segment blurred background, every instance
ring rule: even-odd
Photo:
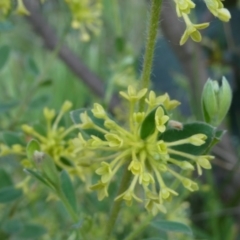
[[[0,11],[0,132],[17,133],[21,131],[21,125],[26,123],[31,124],[44,121],[42,112],[44,107],[59,109],[65,100],[71,100],[74,109],[91,106],[94,102],[99,101],[116,114],[124,108],[117,95],[118,91],[126,89],[129,84],[137,85],[142,65],[149,7],[149,2],[142,0],[101,0],[101,13],[97,19],[97,31],[89,32],[90,39],[83,39],[85,32],[71,28],[72,10],[65,0],[48,0],[41,2],[34,0],[25,0],[24,3],[31,15],[19,16],[14,10],[10,10],[7,15]],[[185,28],[183,20],[177,18],[174,5],[170,0],[163,0],[158,40],[156,46],[152,76],[152,89],[159,93],[168,92],[171,97],[182,102],[176,117],[185,122],[202,119],[200,102],[203,86],[209,77],[219,82],[224,75],[228,80],[233,90],[233,101],[228,116],[220,129],[228,129],[223,140],[214,148],[212,154],[217,157],[213,162],[213,169],[200,178],[196,175],[202,186],[199,192],[183,197],[181,211],[185,213],[178,218],[178,209],[174,214],[173,219],[186,222],[191,225],[195,237],[163,234],[163,239],[194,239],[229,240],[240,239],[240,175],[239,158],[240,116],[240,0],[224,0],[224,6],[229,9],[232,17],[229,23],[223,23],[211,15],[202,0],[195,0],[196,8],[193,18],[196,22],[210,22],[210,27],[202,31],[203,39],[198,45],[190,40],[183,46],[178,45]],[[28,191],[19,198],[5,205],[0,203],[0,239],[70,239],[64,231],[69,220],[61,206],[54,202],[45,202],[47,195],[43,187],[34,185],[32,194]],[[1,156],[0,161],[0,188],[7,180],[16,185],[25,178],[18,156]],[[139,221],[138,211],[135,206],[132,216],[124,212],[126,221],[118,231],[119,235],[116,239],[122,239],[128,222],[133,221],[137,225]],[[89,195],[86,200],[78,200],[89,206],[87,211],[95,209],[95,195]],[[107,203],[102,202],[98,204],[101,214],[107,211]],[[67,114],[64,119],[64,125],[71,125],[71,119]],[[78,189],[80,198],[84,193],[83,187]],[[46,217],[51,222],[49,226],[44,223]],[[146,232],[141,239],[150,236]],[[89,8],[89,14],[95,10]],[[80,180],[77,186],[83,185]],[[17,4],[12,0],[13,7]],[[171,219],[172,215],[165,218]],[[0,141],[4,142],[3,136]]]

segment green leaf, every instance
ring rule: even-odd
[[[5,103],[1,103],[0,106],[0,113],[4,113],[7,112],[12,109],[18,105],[18,102],[14,101],[15,102]]]
[[[10,51],[10,47],[8,46],[1,46],[0,49],[0,70],[3,68],[7,61],[9,57]]]
[[[0,189],[3,188],[11,186],[13,186],[13,183],[11,178],[7,172],[3,169],[0,169]]]
[[[20,238],[29,239],[39,239],[40,236],[41,238],[44,234],[48,233],[47,232],[46,228],[41,225],[33,224],[27,224],[23,226],[23,229],[20,233],[18,237]]]
[[[38,85],[40,87],[47,87],[52,85],[53,81],[52,79],[43,79],[45,80],[41,80]]]
[[[1,19],[0,26],[0,32],[3,32],[12,30],[14,26],[10,21],[2,21]]]
[[[42,108],[49,102],[50,98],[50,96],[46,94],[39,96],[35,98],[30,102],[29,107],[30,108],[36,109],[37,108]]]
[[[154,109],[147,115],[143,121],[141,126],[140,135],[141,139],[145,140],[147,137],[153,134],[156,128],[155,119],[155,113],[158,107],[161,106],[163,109],[165,113],[166,114],[167,114],[165,108],[161,105],[160,105]]]
[[[43,178],[45,177],[42,177],[41,173],[40,173],[36,171],[34,171],[30,169],[24,169],[24,172],[30,175],[42,183],[46,186],[52,189],[53,189],[52,185],[49,183],[48,182],[48,181]]]
[[[35,76],[38,76],[40,73],[39,69],[35,61],[32,57],[29,57],[27,60],[27,64],[31,73]]]
[[[94,116],[90,109],[83,108],[81,109],[75,110],[70,112],[70,114],[72,121],[76,124],[80,124],[82,123],[80,118],[80,114],[85,112],[86,111],[88,115],[95,124],[100,127],[104,129],[105,129],[104,125],[104,121],[103,119],[99,119],[95,117]],[[100,138],[101,139],[105,139],[104,136],[104,134],[102,132],[98,131],[95,129],[83,129],[85,130],[80,130],[84,132],[89,136],[94,135]]]
[[[36,165],[33,157],[34,156],[34,152],[36,151],[40,151],[40,149],[41,149],[39,144],[38,141],[37,141],[34,139],[32,140],[28,143],[26,151],[27,151],[27,156],[30,161],[33,161],[34,165]]]
[[[20,232],[23,228],[22,222],[23,221],[14,219],[12,220],[8,220],[8,221],[4,223],[2,228],[4,231],[5,232],[9,234],[16,234]]]
[[[0,189],[0,203],[7,203],[15,200],[22,196],[22,190],[18,189],[16,189],[13,187],[7,187]]]
[[[153,238],[141,239],[144,240],[165,240],[162,238],[155,237]]]
[[[117,37],[115,40],[116,50],[117,48],[118,52],[123,52],[123,51],[125,47],[125,39],[121,37]]]
[[[60,185],[60,181],[59,174],[53,159],[47,154],[43,153],[43,155],[35,155],[35,152],[34,155],[34,159],[37,163],[37,167],[41,170],[42,176],[57,189],[59,189]]]
[[[60,175],[61,187],[62,190],[69,203],[74,211],[77,212],[77,205],[76,201],[75,190],[72,183],[70,178],[68,174],[65,170],[63,170]]]
[[[11,146],[15,144],[25,145],[24,144],[23,135],[20,133],[13,132],[7,131],[5,131],[1,133],[1,137],[5,143],[6,145]]]
[[[171,142],[187,138],[195,134],[199,134],[200,133],[204,134],[208,137],[207,138],[204,145],[199,146],[195,146],[191,144],[184,144],[176,146],[171,147],[171,148],[176,150],[194,155],[200,155],[205,154],[207,150],[211,144],[215,136],[215,128],[205,123],[199,122],[194,122],[196,123],[192,123],[184,124],[182,130],[173,129],[169,129],[164,132],[159,138],[167,142]],[[186,158],[184,158],[180,156],[174,155],[175,160],[176,159],[182,160]]]
[[[192,231],[190,227],[182,223],[178,222],[168,221],[156,220],[151,223],[151,224],[153,227],[164,231],[171,232],[180,232],[185,234],[192,235]]]

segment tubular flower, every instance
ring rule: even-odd
[[[20,15],[30,15],[30,13],[25,6],[23,2],[23,0],[17,0],[18,4],[17,3],[16,13]]]
[[[100,30],[102,23],[101,19],[100,19],[102,11],[102,7],[101,0],[80,0],[82,1],[76,0],[65,0],[65,1],[69,8],[71,12],[72,16],[72,28],[81,30],[80,31],[80,39],[83,41],[89,41],[90,39],[90,32],[93,32],[94,34],[98,34]]]
[[[231,16],[229,11],[225,8],[224,7],[222,2],[220,1],[222,0],[204,0],[206,4],[207,7],[212,14],[216,17],[218,17],[221,21],[228,22],[230,20]]]
[[[8,13],[11,9],[11,0],[1,0],[0,3],[0,13],[4,14],[2,15],[7,15]]]
[[[182,45],[187,41],[190,36],[192,40],[196,42],[200,42],[202,39],[202,37],[199,31],[197,30],[207,28],[209,25],[209,23],[195,24],[192,23],[189,18],[186,14],[183,14],[183,17],[185,21],[187,27],[180,41],[180,45]]]
[[[209,26],[209,23],[195,24],[193,24],[190,20],[188,15],[190,14],[192,9],[194,9],[196,5],[190,0],[174,0],[176,8],[176,12],[178,17],[183,17],[183,19],[187,27],[180,41],[180,45],[182,45],[187,41],[190,36],[194,42],[200,42],[202,38],[200,32],[197,30],[202,29],[203,29]],[[208,9],[214,16],[219,18],[222,21],[227,22],[230,20],[231,16],[230,12],[223,6],[222,0],[204,0]]]
[[[77,126],[72,126],[66,129],[59,124],[64,114],[66,114],[72,108],[72,102],[66,101],[62,106],[58,114],[52,109],[44,108],[43,113],[46,123],[46,129],[39,128],[39,126],[33,127],[26,124],[22,125],[22,129],[25,134],[27,139],[32,137],[38,141],[41,148],[41,151],[46,153],[54,159],[55,163],[60,169],[64,169],[68,171],[70,175],[80,177],[84,181],[86,181],[87,173],[90,168],[85,168],[89,166],[89,163],[85,164],[77,165],[77,159],[80,157],[76,154],[74,145],[84,148],[85,147],[85,143],[80,133],[79,136],[74,142],[69,138],[70,133],[75,130]],[[21,164],[28,168],[33,167],[32,161],[28,160],[26,154],[26,149],[25,145],[15,144],[9,147],[4,144],[0,144],[0,156],[12,154],[17,155],[23,157]],[[80,156],[84,157],[87,156],[91,156],[91,153],[86,151]]]
[[[197,148],[205,144],[207,137],[204,133],[193,134],[188,137],[174,141],[165,141],[162,137],[169,128],[167,122],[171,119],[166,109],[172,109],[181,103],[175,100],[171,100],[167,94],[156,97],[156,95],[152,90],[147,97],[147,89],[138,90],[129,85],[127,93],[121,91],[120,94],[129,104],[129,117],[128,126],[123,127],[109,117],[101,105],[95,103],[92,110],[85,111],[85,119],[91,119],[92,125],[86,129],[82,124],[81,113],[79,116],[78,124],[83,131],[87,131],[95,135],[86,134],[84,138],[80,134],[81,140],[74,138],[75,152],[80,154],[87,149],[92,152],[96,152],[96,155],[89,157],[89,161],[93,161],[99,166],[95,172],[100,176],[99,182],[89,188],[98,191],[98,199],[101,200],[108,195],[108,189],[111,182],[118,171],[125,165],[132,176],[132,181],[126,190],[114,199],[117,200],[124,200],[127,205],[131,205],[135,200],[138,202],[145,202],[145,208],[150,212],[156,215],[158,211],[166,212],[164,205],[164,201],[170,201],[173,197],[178,195],[177,191],[168,186],[164,179],[166,174],[170,174],[177,179],[182,185],[190,191],[196,191],[199,185],[186,177],[181,175],[175,171],[176,167],[185,170],[194,170],[194,165],[201,170],[201,168],[209,169],[211,165],[209,161],[214,157],[206,155],[195,155],[184,152],[178,151],[176,147],[186,144]],[[146,112],[136,112],[138,101],[145,97],[146,108]],[[151,128],[146,136],[144,133],[144,123],[151,118],[152,123],[146,126]],[[137,196],[136,187],[141,187],[145,196]],[[178,157],[186,159],[178,161]],[[100,152],[101,153],[99,158],[97,155]],[[78,162],[81,164],[81,157]]]
[[[189,14],[192,8],[195,8],[195,4],[190,0],[174,0],[176,4],[176,10],[178,17],[181,17],[182,16],[182,12],[183,13]]]

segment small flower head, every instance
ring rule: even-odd
[[[126,191],[118,196],[119,197],[115,198],[115,201],[122,199],[124,200],[127,206],[131,206],[132,204],[133,199],[134,199],[139,202],[142,202],[142,200],[135,195],[133,191],[129,190]]]
[[[45,107],[43,111],[44,117],[47,119],[45,120],[52,121],[56,114],[55,110],[53,109],[50,110],[49,108]]]
[[[104,199],[106,197],[108,197],[107,184],[100,181],[97,184],[90,186],[90,189],[93,190],[97,190],[98,194],[98,200],[100,201]]]
[[[183,14],[183,16],[187,25],[187,27],[180,41],[180,45],[182,45],[187,41],[190,36],[192,40],[196,42],[200,42],[202,39],[201,33],[198,30],[204,29],[208,27],[209,25],[209,23],[195,24],[192,23],[187,16],[188,15]]]
[[[135,102],[139,100],[147,93],[147,89],[145,88],[141,90],[138,93],[137,91],[134,87],[130,85],[128,88],[128,92],[126,93],[121,91],[120,94],[120,95],[126,99],[131,102],[131,101]]]
[[[191,9],[195,8],[195,4],[190,0],[174,0],[176,4],[176,10],[178,17],[181,17],[182,15],[182,13],[189,14],[191,10]]]
[[[205,0],[206,5],[210,12],[216,17],[218,17],[221,21],[228,22],[230,20],[231,16],[229,11],[225,8],[224,7],[222,2],[220,1],[222,0]]]
[[[106,118],[106,113],[104,109],[100,104],[96,103],[95,102],[94,107],[92,110],[93,115],[98,118],[102,118],[102,119]]]
[[[140,162],[136,160],[132,160],[128,168],[128,170],[129,170],[133,173],[131,174],[137,175],[141,174],[143,170],[143,166],[142,166],[141,162]]]
[[[152,175],[153,174],[147,173],[149,172],[145,172],[141,174],[139,178],[139,183],[145,186],[147,186],[152,183],[154,183],[154,179]]]
[[[88,115],[86,111],[82,113],[80,113],[80,119],[82,123],[81,124],[81,128],[84,129],[88,129],[93,127],[93,123],[91,119]]]
[[[206,139],[207,139],[207,136],[204,134],[194,134],[196,135],[192,135],[189,139],[189,143],[196,146],[200,146],[204,144]]]
[[[99,175],[101,175],[101,182],[104,184],[108,182],[109,182],[110,178],[111,180],[112,172],[110,164],[106,163],[107,162],[102,162],[101,164],[102,166],[96,170],[96,173]]]
[[[155,114],[155,123],[158,131],[162,133],[166,130],[166,126],[165,125],[169,119],[169,117],[167,115],[166,116],[162,107],[158,107]]]
[[[199,189],[198,184],[194,182],[187,178],[182,178],[182,183],[184,186],[186,188],[191,191],[197,191]]]
[[[28,15],[26,16],[30,15],[30,13],[26,8],[23,2],[23,0],[17,0],[18,2],[17,1],[17,6],[16,13],[20,15]]]
[[[102,23],[101,19],[100,19],[102,12],[102,6],[100,1],[98,0],[83,0],[79,1],[73,0],[65,0],[65,1],[69,8],[72,14],[72,28],[77,29],[80,31],[80,39],[83,41],[89,41],[90,39],[90,34],[91,32],[97,35],[99,33]]]
[[[64,102],[62,106],[61,111],[65,113],[66,112],[67,112],[71,109],[73,104],[71,103],[73,102],[71,102],[67,100],[67,101]]]
[[[119,148],[122,147],[123,143],[123,139],[117,135],[115,134],[113,134],[109,133],[111,134],[106,134],[105,137],[108,142],[109,146],[111,147],[115,147]]]

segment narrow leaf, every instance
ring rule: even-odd
[[[15,132],[5,131],[1,133],[1,138],[2,138],[6,145],[11,146],[15,144],[25,145],[24,144],[23,135]]]
[[[60,178],[61,184],[61,188],[64,194],[72,208],[76,213],[77,210],[77,205],[76,201],[75,190],[72,183],[70,178],[68,174],[64,169],[61,173]]]
[[[0,203],[7,203],[15,200],[22,196],[22,190],[18,189],[16,189],[13,187],[7,187],[0,189]]]
[[[35,166],[35,162],[33,156],[34,156],[34,152],[36,151],[40,151],[40,146],[38,142],[39,141],[37,141],[34,139],[30,141],[27,146],[27,156],[30,161],[34,161],[33,162]]]
[[[42,183],[46,186],[52,189],[53,189],[52,185],[49,183],[48,182],[48,181],[43,178],[41,174],[37,172],[30,169],[24,169],[24,172],[30,175]]]
[[[192,135],[201,133],[206,135],[208,137],[207,138],[204,145],[199,146],[195,146],[191,144],[184,144],[171,147],[172,148],[176,150],[194,155],[201,155],[206,153],[206,151],[209,147],[215,136],[215,128],[210,125],[207,124],[202,122],[196,122],[192,123],[184,124],[182,130],[173,129],[169,129],[163,133],[159,138],[167,142],[172,142],[190,137]],[[183,157],[177,156],[174,155],[174,158],[181,160],[183,159]]]
[[[10,51],[10,50],[9,46],[1,46],[0,49],[0,70],[3,68],[6,63],[9,57]]]
[[[0,169],[0,189],[6,187],[13,186],[13,184],[12,180],[10,176],[4,169]]]
[[[170,232],[179,232],[184,233],[190,235],[192,235],[192,231],[190,227],[182,223],[178,222],[169,221],[156,220],[150,224],[155,228],[165,231]]]
[[[47,232],[46,228],[41,225],[33,224],[26,224],[28,225],[24,225],[23,228],[18,237],[22,239],[22,238],[25,239],[38,239],[43,236],[43,235],[47,233]]]

